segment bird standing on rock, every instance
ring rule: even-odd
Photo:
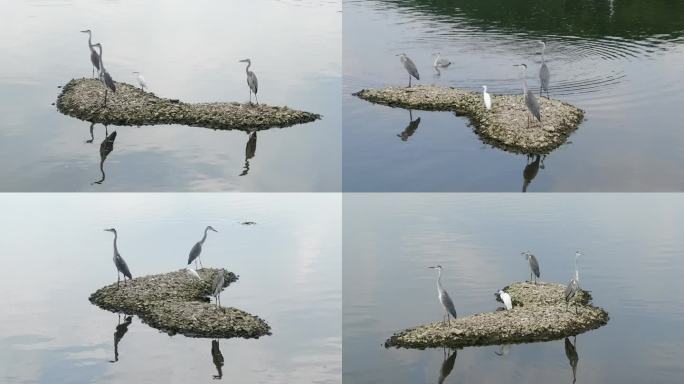
[[[203,268],[201,261],[200,256],[202,249],[202,247],[206,239],[208,229],[215,232],[219,232],[210,226],[207,226],[204,231],[204,234],[201,240],[194,245],[189,254],[188,261],[188,266],[194,261],[199,259],[200,266]],[[196,269],[197,267],[197,261],[196,263]]]
[[[413,61],[404,53],[402,53],[395,56],[399,56],[401,62],[404,67],[408,73],[409,75],[409,83],[408,87],[411,87],[411,78],[413,77],[419,80],[420,78],[417,68]]]

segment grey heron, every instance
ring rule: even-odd
[[[513,306],[512,304],[512,300],[509,294],[508,293],[503,291],[504,290],[499,290],[496,294],[501,300],[504,304],[506,310],[512,310]]]
[[[541,50],[541,65],[539,73],[540,81],[540,98],[542,95],[542,90],[547,93],[547,98],[549,97],[548,90],[550,79],[550,72],[547,65],[545,61],[545,57],[544,55],[546,47],[546,43],[543,41],[539,41],[542,47]]]
[[[137,79],[140,86],[143,91],[144,91],[147,86],[145,79],[140,72],[136,71],[134,71],[131,73],[137,75]]]
[[[115,359],[109,361],[112,363],[118,362],[118,355],[119,357],[118,349],[118,345],[128,330],[128,326],[132,323],[132,316],[125,316],[123,324],[121,321],[121,317],[119,313],[119,320],[118,324],[115,329],[114,338],[114,349]]]
[[[403,141],[407,141],[409,137],[413,135],[417,129],[420,123],[421,119],[419,116],[414,121],[412,117],[412,112],[410,109],[409,112],[410,121],[408,125],[401,133],[396,135]]]
[[[446,318],[450,325],[450,316],[456,319],[457,317],[457,313],[453,302],[447,292],[442,286],[441,281],[442,267],[439,265],[427,267],[438,271],[437,287],[438,291],[438,298],[440,302],[443,306],[445,310]]]
[[[402,54],[398,54],[395,56],[399,56],[401,62],[404,67],[408,73],[409,75],[409,83],[408,87],[411,87],[411,77],[415,77],[419,81],[420,77],[416,66],[412,60],[404,53],[400,53]]]
[[[433,57],[435,57],[433,64],[434,69],[442,68],[446,68],[448,67],[453,63],[449,60],[441,57],[441,53],[437,52],[438,53],[433,53]]]
[[[541,122],[540,108],[539,103],[532,91],[528,89],[527,83],[524,77],[524,73],[527,68],[527,64],[521,64],[513,65],[521,68],[520,77],[521,83],[522,83],[524,99],[526,107],[530,114],[537,120]],[[528,114],[528,126],[530,120]]]
[[[251,60],[248,58],[239,61],[247,63],[246,69],[247,83],[250,90],[249,101],[251,105],[251,94],[254,93],[257,105],[258,103],[257,93],[258,89],[258,80],[256,75],[248,69],[251,67]]]
[[[215,232],[219,232],[210,226],[207,226],[204,231],[204,234],[201,240],[194,245],[191,250],[189,254],[188,261],[187,265],[190,265],[194,260],[197,268],[197,259],[199,259],[200,264],[203,269],[203,267],[199,258],[202,250],[202,247],[206,239],[208,229]]]
[[[88,30],[79,31],[83,33],[88,33],[89,36],[88,41],[88,45],[91,55],[90,53],[90,58],[93,68],[93,77],[95,77],[95,69],[97,69],[99,75],[100,71],[100,57],[97,52],[93,49],[94,46],[91,41],[91,34],[92,34],[90,29],[86,29]]]
[[[117,244],[118,235],[116,229],[112,228],[108,229],[105,229],[105,231],[112,232],[114,235],[114,239],[113,243],[114,253],[113,260],[117,270],[117,288],[119,287],[120,279],[119,273],[124,275],[124,284],[126,284],[126,278],[132,279],[132,275],[125,261],[121,256],[118,251]]]
[[[216,275],[213,282],[212,287],[212,296],[215,298],[217,307],[218,306],[220,306],[220,294],[224,287],[225,280],[223,268]]]
[[[115,140],[117,136],[117,132],[113,130],[112,134],[107,135],[107,126],[105,126],[106,131],[105,134],[105,138],[100,145],[100,150],[99,148],[100,156],[100,169],[102,177],[100,180],[92,182],[91,185],[96,184],[102,184],[106,177],[104,169],[104,163],[107,157],[113,150]]]
[[[579,280],[578,263],[578,258],[583,254],[579,251],[575,251],[575,274],[566,287],[564,292],[564,296],[566,303],[566,312],[570,302],[576,297],[580,290]],[[576,314],[577,312],[577,307],[575,304]]]
[[[540,277],[540,273],[539,264],[536,257],[531,253],[529,251],[525,251],[521,253],[526,259],[528,261],[531,273],[530,277],[530,281],[532,281],[534,275],[534,282],[536,285],[537,281],[536,279]]]
[[[572,383],[576,383],[576,374],[578,362],[579,357],[576,348],[576,336],[573,336],[574,343],[570,342],[568,337],[565,338],[564,343],[565,354],[569,361],[571,367],[573,380]]]
[[[491,109],[491,105],[492,103],[490,94],[487,91],[487,87],[486,85],[482,85],[483,91],[483,97],[485,106],[487,110],[490,110]]]
[[[223,377],[222,369],[224,362],[224,358],[220,350],[219,345],[219,339],[213,339],[211,345],[212,343],[211,351],[213,363],[217,370],[218,375],[213,375],[213,379],[219,380]]]
[[[106,108],[108,90],[111,90],[114,94],[116,91],[116,87],[114,82],[112,78],[106,70],[103,63],[102,56],[102,47],[100,43],[98,43],[93,46],[97,46],[99,50],[100,69],[103,82],[105,86],[105,94],[104,105]]]

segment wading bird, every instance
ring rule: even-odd
[[[83,33],[88,33],[89,37],[88,42],[89,49],[91,54],[90,55],[90,59],[93,66],[93,77],[95,77],[95,69],[97,69],[99,75],[100,71],[100,58],[97,52],[93,49],[94,45],[91,42],[91,30],[87,29],[89,30],[79,31]]]
[[[204,234],[201,240],[194,245],[190,251],[187,265],[190,265],[194,260],[197,268],[197,259],[199,259],[200,266],[203,268],[201,261],[200,256],[202,249],[203,244],[206,239],[208,229],[215,232],[219,232],[210,226],[207,226],[204,231]]]
[[[539,266],[538,262],[535,256],[528,251],[523,251],[525,252],[520,253],[525,257],[529,264],[531,273],[530,277],[530,281],[532,281],[534,275],[534,282],[536,285],[537,281],[536,279],[540,277],[540,273]]]
[[[490,110],[491,108],[491,97],[489,93],[487,91],[487,86],[485,85],[482,86],[483,90],[483,97],[485,106],[487,110]]]
[[[201,280],[201,278],[197,272],[193,269],[190,267],[186,267],[185,269],[187,273],[196,278],[200,280]]]
[[[106,70],[103,64],[102,53],[102,47],[100,43],[98,43],[93,46],[97,46],[99,50],[99,54],[100,68],[101,78],[105,86],[105,90],[104,107],[106,107],[107,99],[108,89],[115,93],[116,91],[116,87],[114,82],[112,78]]]
[[[417,69],[413,61],[408,57],[407,57],[405,53],[400,53],[402,54],[398,54],[395,56],[399,56],[401,62],[404,67],[408,73],[409,75],[409,83],[408,87],[411,87],[411,77],[415,77],[419,81],[420,77]]]
[[[550,72],[546,64],[545,60],[544,51],[545,53],[546,43],[543,41],[539,41],[542,47],[541,52],[541,65],[539,74],[540,80],[540,98],[542,95],[542,90],[547,93],[547,99],[549,96],[548,89],[550,81]]]
[[[445,314],[446,320],[450,323],[450,316],[456,319],[457,315],[455,307],[450,297],[446,291],[442,286],[441,281],[442,267],[439,265],[435,266],[427,267],[429,268],[438,270],[437,289],[438,287],[438,298],[440,302],[443,306],[445,310]],[[443,318],[443,323],[445,322]]]
[[[105,229],[105,231],[111,232],[115,235],[113,243],[114,253],[113,260],[115,265],[117,269],[117,288],[119,287],[120,279],[119,273],[124,274],[124,284],[126,284],[126,278],[132,279],[132,275],[125,261],[121,256],[118,251],[117,246],[117,241],[118,235],[116,229],[111,228],[109,229]]]
[[[580,290],[579,282],[578,263],[578,257],[583,254],[579,251],[576,251],[575,256],[575,274],[566,287],[564,294],[565,299],[566,303],[566,311],[568,310],[569,304],[572,300],[576,297]],[[577,307],[578,306],[574,305],[577,313]]]
[[[502,302],[504,303],[506,310],[512,310],[512,300],[509,294],[508,293],[503,291],[504,290],[500,290],[495,294],[498,295]]]
[[[533,118],[541,122],[540,107],[538,101],[532,92],[528,88],[526,81],[524,78],[524,73],[528,65],[524,64],[518,64],[513,66],[521,67],[520,78],[522,85],[525,104],[527,109]],[[528,114],[528,127],[530,120]]]
[[[441,57],[441,53],[437,52],[438,53],[433,53],[433,57],[435,57],[433,64],[434,69],[442,68],[446,68],[448,67],[453,63],[449,60]]]
[[[251,60],[248,58],[239,61],[247,63],[246,69],[247,83],[250,90],[249,101],[251,105],[251,94],[254,93],[257,105],[258,103],[257,93],[258,89],[258,83],[257,76],[251,71],[249,69],[251,65]]]
[[[221,269],[216,275],[213,282],[212,289],[212,296],[215,298],[217,307],[218,306],[220,306],[220,294],[224,287],[225,279],[223,269]]]
[[[140,86],[143,91],[144,91],[147,86],[147,84],[144,78],[141,73],[137,71],[134,71],[131,73],[137,75],[137,79]]]

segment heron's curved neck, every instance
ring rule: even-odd
[[[246,73],[249,73],[249,69],[251,66],[251,61],[248,61],[247,64],[246,69]]]
[[[576,255],[575,260],[575,278],[578,282],[579,280],[578,263],[578,255]]]
[[[103,61],[102,57],[103,57],[102,53],[102,49],[101,44],[99,47],[98,45],[99,57],[100,69],[103,73],[104,71]]]
[[[209,228],[207,228],[209,227],[205,228],[204,234],[201,240],[200,241],[200,242],[202,245],[205,241],[207,237],[207,232]]]
[[[114,236],[113,246],[115,254],[118,254],[117,241],[118,235],[115,231],[114,233],[115,237]]]
[[[442,269],[438,270],[438,277],[437,282],[438,288],[440,291],[444,289],[443,288],[441,282],[441,270]]]
[[[88,42],[89,47],[92,49],[91,34],[90,30],[88,33],[89,37]]]

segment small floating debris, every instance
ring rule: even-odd
[[[231,337],[254,338],[270,334],[270,327],[263,319],[238,309],[219,307],[210,303],[207,298],[212,292],[211,284],[217,273],[224,273],[224,288],[238,280],[238,276],[222,269],[210,269],[206,268],[195,271],[201,277],[198,279],[185,269],[168,273],[138,277],[131,280],[117,288],[116,283],[103,287],[92,294],[89,299],[94,304],[106,310],[138,315],[143,322],[172,335],[178,333],[192,337],[233,338]]]
[[[252,225],[256,225],[257,223],[253,221],[243,221],[245,222],[241,222],[241,225],[249,226]]]
[[[564,296],[565,285],[553,283],[537,283],[518,282],[502,289],[512,298],[513,309],[493,312],[480,313],[451,320],[450,325],[441,321],[404,330],[396,333],[386,341],[385,347],[424,348],[442,347],[459,348],[464,347],[534,342],[554,340],[579,334],[606,325],[609,319],[608,313],[602,308],[591,306],[591,294],[581,289],[576,298],[577,314],[572,304],[567,311]]]
[[[583,119],[584,114],[582,110],[564,102],[543,97],[539,99],[542,119],[540,123],[534,120],[528,124],[528,114],[522,95],[491,95],[492,109],[486,110],[481,92],[472,92],[456,88],[420,85],[411,87],[391,87],[380,89],[363,89],[353,95],[370,102],[401,108],[437,111],[453,111],[457,115],[463,115],[469,117],[475,132],[484,142],[511,152],[527,154],[547,154],[562,145],[571,133],[575,131]]]
[[[57,100],[57,108],[62,113],[79,119],[101,124],[128,125],[139,126],[143,125],[176,124],[205,127],[217,129],[238,129],[250,132],[275,127],[282,127],[311,122],[321,118],[318,114],[294,110],[287,107],[270,106],[263,104],[243,104],[235,102],[196,103],[192,104],[180,102],[176,99],[164,99],[129,84],[116,82],[116,93],[108,93],[107,108],[103,106],[105,87],[99,80],[90,78],[73,79],[65,85]]]

